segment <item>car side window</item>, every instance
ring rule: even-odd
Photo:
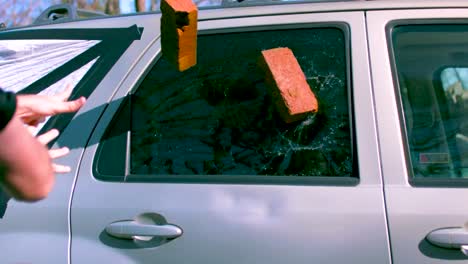
[[[406,135],[411,170],[413,178],[458,179],[468,178],[468,121],[467,117],[468,101],[468,45],[468,25],[446,24],[439,25],[408,25],[395,27],[392,32],[393,51],[395,58],[396,72],[398,76],[399,92],[402,104],[404,124]]]
[[[0,88],[7,91],[12,91],[16,93],[21,92],[27,87],[81,54],[97,44],[100,41],[90,40],[35,40],[0,40]],[[94,59],[85,65],[69,74],[55,83],[37,92],[37,94],[46,95],[54,95],[64,91],[66,88],[74,88],[94,64],[97,59]],[[49,119],[47,118],[35,128],[37,133]]]
[[[140,39],[143,29],[134,25],[127,28],[88,28],[38,29],[34,28],[18,31],[0,31],[0,88],[5,90],[28,94],[56,94],[69,87],[73,89],[70,100],[83,96],[88,97],[125,51],[133,42]],[[75,113],[71,113],[52,117],[38,127],[44,132],[54,127],[60,130],[66,127]]]
[[[101,41],[93,40],[53,40],[47,39],[39,40],[30,39],[26,40],[0,40],[0,87],[5,90],[19,92],[33,83],[87,50]],[[77,81],[86,73],[95,61],[79,69],[73,74],[61,81],[60,87],[51,88],[51,87],[38,93],[54,94],[62,87],[69,85],[76,85]]]
[[[349,68],[347,26],[335,26],[238,32],[198,35],[198,61],[196,66],[184,72],[178,72],[163,56],[159,58],[135,91],[128,99],[127,108],[115,117],[98,153],[97,178],[106,179],[105,174],[113,171],[112,158],[105,158],[106,154],[120,155],[118,160],[127,162],[127,180],[144,181],[175,179],[181,176],[195,181],[208,178],[242,176],[276,176],[291,176],[306,177],[310,176],[357,177],[355,173],[350,106]],[[265,85],[265,76],[258,66],[261,51],[285,46],[291,49],[305,75],[310,88],[315,94],[319,103],[319,111],[293,123],[286,123],[279,117]],[[112,145],[105,141],[123,133],[111,133],[121,130],[124,115],[130,116],[128,138],[128,159],[117,153]],[[121,153],[125,152],[125,147],[121,147]]]

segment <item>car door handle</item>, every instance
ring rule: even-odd
[[[465,228],[441,228],[443,229],[438,229],[431,232],[425,238],[431,243],[437,246],[445,248],[461,249],[464,254],[468,256],[468,230]]]
[[[177,226],[169,224],[160,225],[154,224],[149,224],[139,223],[133,220],[126,220],[114,222],[108,225],[105,230],[110,235],[117,238],[129,239],[133,239],[136,237],[155,237],[172,239],[181,236],[183,232],[181,228]]]

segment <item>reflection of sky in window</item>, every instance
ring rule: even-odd
[[[88,71],[92,67],[99,57],[88,63],[79,69],[71,73],[67,76],[63,78],[59,81],[47,88],[38,94],[47,95],[54,95],[62,92],[66,89],[70,87],[74,88],[83,77]],[[35,134],[39,132],[40,130],[48,120],[50,118],[46,118],[44,121],[37,126],[33,133]]]
[[[0,87],[5,90],[17,92],[25,88],[34,82],[38,80],[98,43],[100,41],[90,40],[2,40],[0,43]],[[40,94],[47,95],[54,95],[63,91],[69,87],[75,87],[96,61],[98,57],[83,66],[40,92]],[[34,133],[38,132],[48,119],[42,123],[35,129]]]
[[[100,41],[76,40],[4,40],[0,42],[0,87],[6,90],[17,92],[21,90],[67,62],[95,45]]]
[[[457,72],[463,87],[466,90],[468,87],[468,68],[456,68],[456,72]]]
[[[444,90],[448,90],[446,89],[451,86],[457,82],[460,81],[464,90],[468,90],[468,68],[448,68],[444,70],[443,70],[441,74],[441,79]]]

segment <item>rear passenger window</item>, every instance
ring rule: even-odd
[[[10,91],[19,92],[41,78],[45,76],[94,46],[100,42],[96,40],[53,40],[43,39],[39,40],[31,39],[26,40],[0,40],[0,88]],[[81,68],[74,73],[58,82],[56,87],[49,87],[39,92],[41,94],[45,94],[52,95],[60,91],[67,86],[75,86],[78,82],[95,62],[94,60]]]
[[[9,91],[27,94],[39,94],[52,95],[62,92],[67,88],[71,88],[69,99],[75,99],[81,96],[89,97],[95,88],[124,52],[134,41],[140,39],[143,30],[135,25],[127,28],[99,28],[27,29],[19,31],[13,30],[5,30],[0,32],[0,88]],[[69,113],[51,117],[38,126],[36,132],[46,131],[52,128],[63,130],[68,124],[75,113]]]
[[[27,40],[0,40],[0,89],[17,93],[22,92],[30,85],[49,74],[99,43],[99,41],[91,40],[49,40],[43,39],[39,40],[29,39]],[[35,92],[42,95],[54,95],[64,91],[67,88],[74,88],[83,77],[95,63],[95,59],[64,77],[50,86]],[[48,118],[36,127],[35,132],[36,134],[49,119]]]
[[[161,56],[129,99],[130,122],[128,172],[127,180],[143,180],[186,179],[213,179],[213,175],[240,176],[323,176],[349,177],[353,175],[352,119],[350,111],[349,62],[347,52],[348,38],[344,29],[332,26],[325,28],[311,28],[271,30],[202,35],[198,36],[198,64],[185,72],[179,72]],[[261,51],[280,47],[290,48],[298,61],[310,87],[318,99],[319,111],[293,123],[285,123],[279,116],[265,85],[265,76],[258,66]],[[112,164],[102,157],[97,169],[101,173],[108,171]],[[118,115],[115,120],[123,121]]]
[[[424,178],[453,179],[468,178],[468,110],[468,25],[461,25],[447,24],[445,25],[417,25],[399,26],[394,29],[392,35],[399,88],[403,109],[410,162],[413,178]]]

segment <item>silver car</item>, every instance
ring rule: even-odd
[[[17,202],[5,196],[0,206],[0,233],[1,263],[204,263],[248,264],[321,263],[398,263],[468,263],[468,123],[464,123],[468,109],[468,4],[466,0],[434,1],[392,1],[301,2],[289,1],[223,1],[224,7],[199,10],[197,66],[180,73],[161,55],[160,32],[161,14],[157,12],[113,17],[96,17],[78,20],[73,10],[62,7],[47,10],[33,26],[0,30],[0,87],[22,93],[55,93],[70,85],[74,87],[72,99],[83,95],[89,100],[78,113],[50,119],[40,129],[58,128],[63,132],[53,145],[71,147],[71,153],[59,161],[74,168],[69,174],[57,175],[55,187],[47,199],[33,204]],[[265,76],[257,65],[261,51],[285,46],[291,49],[319,103],[319,111],[288,125],[279,118],[265,83]]]

